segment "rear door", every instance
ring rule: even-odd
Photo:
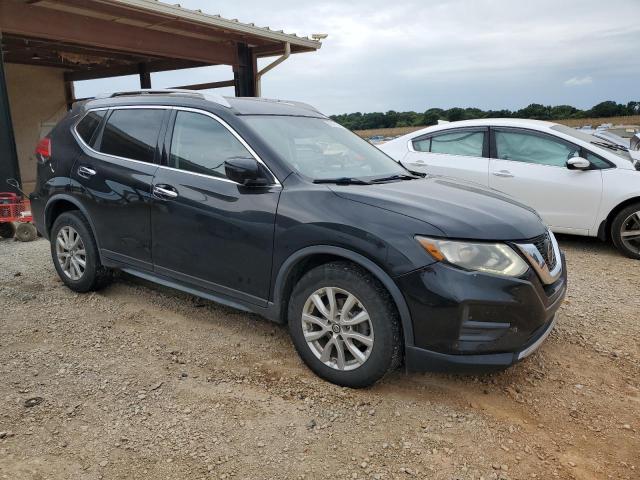
[[[72,171],[72,188],[87,210],[95,228],[99,248],[105,257],[143,269],[152,270],[150,208],[152,179],[158,167],[158,143],[163,124],[167,121],[168,110],[160,107],[119,107],[88,114],[101,122],[101,127],[90,135],[84,131],[89,131],[89,122],[85,125],[82,120],[76,127],[76,132],[84,148]]]
[[[233,157],[258,157],[232,128],[214,115],[207,112],[179,109],[173,112],[164,161],[166,165],[160,168],[154,178],[154,195],[152,213],[153,258],[156,272],[195,286],[263,306],[267,304],[271,269],[275,216],[281,188],[275,177],[273,185],[261,187],[246,187],[228,179],[225,174],[224,161]]]
[[[484,127],[471,128],[449,129],[433,133],[413,139],[409,144],[409,152],[402,162],[409,169],[435,175],[443,175],[477,183],[488,187],[488,129]]]
[[[601,170],[597,168],[584,171],[567,169],[567,159],[581,154],[581,147],[554,136],[532,130],[513,128],[492,128],[492,137],[490,169],[490,187],[511,195],[518,200],[534,208],[542,217],[545,223],[555,231],[567,233],[586,234],[594,228],[602,194],[602,181]]]

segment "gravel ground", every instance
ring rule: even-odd
[[[480,376],[394,373],[371,389],[355,391],[326,384],[307,370],[295,353],[284,328],[256,317],[124,276],[100,293],[77,295],[63,286],[51,265],[48,243],[41,239],[28,244],[0,240],[0,479],[192,479],[337,478],[398,479],[640,478],[640,296],[636,293],[640,278],[640,263],[619,256],[611,247],[589,239],[561,238],[568,259],[570,287],[556,330],[536,354],[505,372]]]

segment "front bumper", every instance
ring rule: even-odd
[[[566,294],[567,283],[565,258],[561,255],[562,273],[556,282],[550,285],[543,285],[532,270],[523,278],[510,278],[476,272],[468,272],[440,263],[431,265],[421,270],[396,278],[408,304],[412,319],[413,331],[413,342],[405,347],[405,360],[407,369],[414,371],[441,371],[503,368],[521,360],[537,349],[551,332],[556,322],[556,314]]]
[[[444,354],[417,347],[406,347],[405,358],[406,367],[410,371],[466,371],[500,369],[505,368],[522,360],[538,349],[554,328],[557,319],[555,315],[552,320],[541,327],[539,334],[532,339],[529,345],[516,352],[511,352],[487,354]]]

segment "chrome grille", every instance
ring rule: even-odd
[[[541,255],[550,270],[552,270],[556,267],[557,260],[549,233],[545,231],[545,234],[539,236],[532,240],[532,242]]]
[[[543,283],[547,285],[554,283],[562,274],[561,254],[556,240],[553,234],[549,230],[538,237],[534,238],[527,243],[521,243],[515,244],[519,249],[525,258],[538,275]]]

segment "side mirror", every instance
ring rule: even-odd
[[[265,186],[269,184],[269,180],[265,177],[264,172],[259,163],[254,158],[238,157],[232,157],[225,161],[225,175],[231,180],[239,184],[246,186]]]
[[[582,157],[572,157],[567,161],[566,165],[568,169],[573,170],[588,170],[591,166],[590,161]]]

